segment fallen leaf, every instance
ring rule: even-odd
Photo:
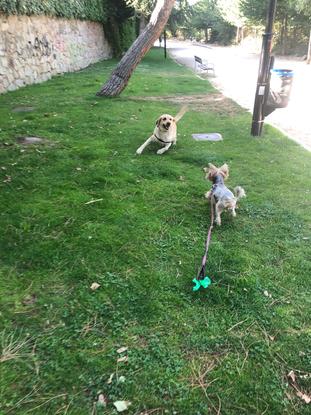
[[[126,378],[124,377],[126,376],[121,376],[118,378],[118,382],[120,383],[124,383]]]
[[[296,390],[296,395],[300,398],[307,404],[309,404],[311,401],[311,397],[309,395],[305,394],[298,390],[297,392]]]
[[[116,374],[112,373],[107,381],[107,384],[111,384],[114,376]]]
[[[124,356],[117,359],[117,361],[118,363],[123,362],[127,362],[128,360],[128,356]]]
[[[12,181],[12,180],[11,176],[6,175],[4,180],[3,181],[4,183],[8,183]]]
[[[117,352],[119,354],[120,354],[128,350],[128,347],[122,347],[118,349]]]
[[[115,401],[113,404],[116,408],[118,412],[122,412],[128,409],[131,404],[131,402],[129,401]]]
[[[295,374],[293,370],[292,370],[287,374],[289,375],[287,375],[290,380],[294,383],[296,382],[296,378]]]
[[[90,287],[91,289],[92,290],[94,291],[97,290],[100,286],[101,285],[95,282],[93,283],[92,283]]]
[[[98,396],[97,405],[100,406],[106,407],[107,403],[107,399],[103,394],[99,394]]]
[[[37,300],[37,298],[35,294],[31,294],[27,295],[22,301],[22,304],[25,305],[30,305],[34,304]]]

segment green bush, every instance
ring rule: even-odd
[[[122,52],[126,51],[129,48],[136,38],[136,34],[135,19],[131,18],[122,23],[122,24],[120,28],[120,45]]]

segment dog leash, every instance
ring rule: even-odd
[[[211,220],[207,235],[206,241],[205,244],[205,252],[202,258],[201,268],[200,268],[196,278],[195,278],[191,281],[195,284],[193,288],[193,291],[197,291],[201,287],[206,288],[211,284],[211,280],[210,279],[205,273],[206,264],[208,257],[209,244],[210,244],[212,230],[214,226],[214,204],[212,201],[212,196],[218,184],[214,184],[210,192],[211,204]]]

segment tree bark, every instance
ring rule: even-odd
[[[311,31],[310,29],[309,42],[308,47],[307,58],[306,63],[309,64],[311,63]]]
[[[140,14],[140,18],[139,31],[139,36],[143,32],[147,25],[147,21],[146,17],[142,14]]]
[[[287,50],[287,46],[288,28],[288,16],[286,15],[283,20],[282,22],[281,33],[281,54],[284,55],[286,54]]]
[[[132,45],[123,57],[109,79],[96,94],[98,96],[110,96],[108,97],[118,96],[125,88],[134,70],[141,60],[150,49],[163,31],[175,2],[175,0],[158,0],[152,14],[149,23]]]

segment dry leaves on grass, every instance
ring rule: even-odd
[[[116,373],[112,373],[107,381],[107,384],[111,384],[115,374]]]
[[[118,363],[125,362],[123,363],[128,362],[128,356],[124,356],[117,359],[117,361]]]
[[[126,355],[119,357],[117,360],[118,363],[125,362],[123,363],[128,362],[128,356]],[[121,354],[127,351],[128,349],[128,347],[124,346],[117,349],[117,353],[120,354]]]
[[[12,177],[8,175],[6,175],[4,180],[2,181],[5,183],[10,183],[12,181]]]
[[[120,354],[128,350],[128,347],[124,346],[125,347],[122,347],[118,349],[117,348],[117,353]]]
[[[22,304],[26,306],[31,305],[33,305],[37,300],[37,296],[34,294],[30,294],[26,295],[22,301]]]
[[[287,376],[289,380],[289,384],[295,389],[296,395],[298,397],[302,400],[307,404],[309,404],[311,401],[311,396],[301,391],[298,387],[296,380],[296,375],[292,369],[288,374]]]
[[[97,290],[100,286],[101,285],[95,282],[93,282],[90,287],[91,289],[92,290],[94,291]]]
[[[122,412],[127,410],[131,404],[131,402],[129,401],[115,401],[113,404],[117,410],[118,412]]]
[[[99,394],[98,396],[97,405],[102,407],[106,407],[108,402],[108,401],[104,394]]]

